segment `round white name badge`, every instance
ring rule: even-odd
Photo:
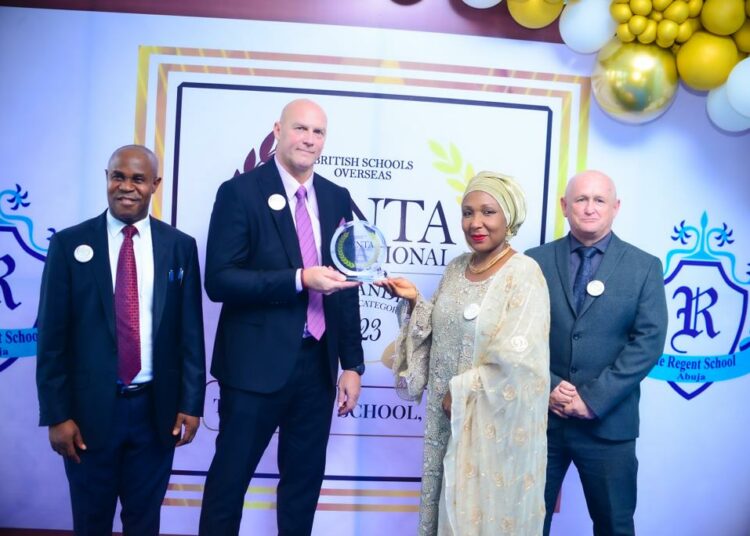
[[[605,287],[603,282],[599,280],[593,280],[588,283],[586,289],[588,294],[594,297],[600,296],[605,291]]]
[[[478,315],[480,311],[480,305],[476,303],[471,303],[465,307],[463,315],[466,320],[471,320],[475,319]]]
[[[85,263],[89,262],[93,258],[94,254],[93,250],[88,244],[78,245],[74,251],[74,257],[78,262]]]
[[[278,211],[284,209],[286,205],[286,201],[285,197],[279,194],[272,194],[268,199],[268,205],[272,210]]]

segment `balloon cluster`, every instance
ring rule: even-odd
[[[691,37],[694,32],[701,28],[701,23],[698,17],[703,7],[703,0],[652,0],[614,0],[610,6],[610,12],[612,16],[618,23],[616,35],[623,42],[632,42],[636,40],[644,44],[654,43],[663,48],[671,48],[678,43],[672,50],[679,48],[679,43],[684,43]]]
[[[559,20],[559,30],[564,43],[575,52],[586,54],[598,52],[592,79],[593,94],[602,109],[613,118],[632,124],[648,122],[658,117],[667,110],[674,98],[680,80],[694,90],[708,91],[707,112],[712,122],[721,129],[734,132],[750,129],[750,30],[750,0],[506,0],[510,14],[519,25],[533,29],[541,28]],[[462,0],[469,5],[478,9],[496,6],[502,0]]]

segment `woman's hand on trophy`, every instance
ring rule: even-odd
[[[376,285],[385,288],[391,295],[408,300],[412,308],[416,301],[418,294],[418,289],[412,282],[405,278],[401,277],[390,277],[373,282]]]

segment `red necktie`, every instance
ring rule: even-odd
[[[115,290],[115,303],[116,325],[118,356],[118,375],[123,384],[129,385],[141,369],[140,329],[139,322],[139,304],[136,263],[133,248],[132,236],[138,232],[134,226],[128,225],[123,228],[123,241],[119,254],[117,268]]]
[[[307,192],[304,186],[300,186],[295,195],[297,199],[295,212],[296,228],[304,267],[306,268],[318,265],[318,256],[311,222],[305,202]],[[308,288],[307,330],[315,339],[320,340],[325,330],[325,321],[322,294]]]

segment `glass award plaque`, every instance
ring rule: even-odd
[[[386,255],[386,242],[381,230],[366,221],[356,220],[340,225],[334,234],[331,243],[331,255],[336,268],[346,276],[347,280],[369,282],[385,278],[387,274],[382,268]]]

